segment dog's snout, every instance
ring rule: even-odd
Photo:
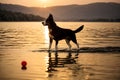
[[[45,21],[42,22],[42,23],[45,27],[47,25]]]
[[[44,22],[41,23],[44,25]]]

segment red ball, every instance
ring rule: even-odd
[[[26,61],[22,61],[21,64],[22,66],[26,66],[27,64],[27,62]]]

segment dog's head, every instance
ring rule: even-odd
[[[48,18],[43,22],[42,23],[44,26],[52,24],[54,21],[52,14],[49,14]]]

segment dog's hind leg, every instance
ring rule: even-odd
[[[72,40],[76,45],[79,51],[79,44],[78,44],[75,36],[73,39],[72,37]]]
[[[67,39],[65,40],[68,46],[69,46],[69,50],[71,50],[70,40]]]
[[[79,51],[79,45],[76,40],[75,42],[73,41],[76,45]]]
[[[79,45],[80,44],[76,43],[78,49],[79,51]]]
[[[53,39],[51,37],[50,39],[49,42],[50,40],[49,46],[49,50],[50,50],[52,45]]]

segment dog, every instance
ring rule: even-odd
[[[66,42],[69,47],[69,50],[71,50],[70,40],[71,41],[72,40],[77,46],[77,47],[79,51],[79,46],[77,42],[75,33],[77,33],[81,31],[83,29],[84,25],[80,26],[78,29],[74,30],[67,29],[61,28],[58,26],[57,25],[55,22],[52,14],[49,14],[48,18],[43,22],[42,23],[45,27],[47,25],[48,26],[49,34],[49,43],[50,41],[49,45],[49,49],[50,51],[53,40],[55,40],[55,51],[57,51],[58,47],[57,46],[59,41],[65,39]]]

